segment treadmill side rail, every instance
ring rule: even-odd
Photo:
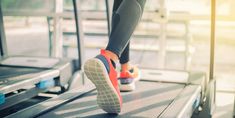
[[[160,117],[161,118],[190,118],[192,115],[195,109],[199,106],[201,95],[201,86],[199,85],[187,85],[183,90],[174,100],[162,114]]]
[[[46,78],[54,78],[59,77],[59,71],[57,70],[47,70],[49,71],[44,71],[39,73],[33,74],[29,74],[16,77],[8,78],[7,81],[10,82],[0,86],[0,93],[6,94],[17,90],[22,89],[27,86],[32,85],[34,85],[38,83],[42,80]],[[23,77],[23,81],[22,79]]]
[[[59,63],[53,68],[59,71],[59,78],[60,76],[59,81],[59,86],[63,86],[66,85],[71,78],[73,74],[73,70],[74,71],[72,67],[72,62],[69,60],[61,60],[60,63]]]
[[[202,90],[201,91],[201,103],[205,102],[203,100],[206,96],[206,90],[208,83],[206,75],[206,73],[202,72],[190,72],[189,80],[189,84],[194,85],[200,85]]]

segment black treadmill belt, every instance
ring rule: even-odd
[[[177,84],[164,83],[150,82],[146,82],[142,81],[137,83],[137,90],[136,90],[132,92],[123,92],[121,93],[123,97],[123,102],[124,102],[122,111],[118,116],[116,115],[108,114],[99,108],[96,102],[96,91],[89,93],[85,95],[81,98],[64,105],[54,110],[42,115],[42,116],[39,117],[45,118],[72,117],[92,117],[96,118],[115,117],[125,117],[123,118],[130,117],[156,117],[160,115],[183,89],[185,85]]]

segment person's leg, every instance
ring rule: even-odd
[[[140,73],[139,69],[135,66],[131,65],[129,61],[130,56],[129,52],[130,54],[129,48],[130,50],[130,42],[128,42],[128,43],[121,55],[119,59],[120,61],[121,66],[120,79],[119,77],[120,81],[120,90],[123,91],[131,91],[135,90],[135,81],[139,80],[140,78]],[[143,15],[144,3],[145,5],[145,0],[138,0],[136,1],[140,4],[142,11],[141,15],[142,13]]]
[[[120,60],[121,68],[122,71],[126,71],[130,68],[129,65],[130,67],[129,62],[129,56],[130,58],[129,54],[130,42],[128,42],[128,43],[121,55],[119,59]],[[136,1],[140,4],[142,11],[141,15],[142,13],[143,15],[144,3],[145,5],[145,0],[138,0]]]
[[[117,77],[117,73],[115,69],[115,63],[112,61],[118,60],[121,54],[128,43],[129,39],[133,32],[141,16],[142,10],[142,9],[138,0],[115,0],[114,5],[120,3],[116,10],[117,11],[113,13],[112,23],[113,21],[112,30],[109,38],[109,42],[107,47],[106,50],[101,50],[101,54],[92,59],[89,59],[84,65],[84,69],[85,73],[87,76],[97,88],[97,102],[100,107],[105,111],[109,113],[118,113],[121,111],[122,103],[122,99],[118,85]]]
[[[129,60],[129,42],[128,44],[122,53],[119,59],[119,60],[121,64],[122,69],[123,68],[127,68],[125,67],[129,65],[127,63]],[[112,19],[115,19],[114,18],[114,14],[115,14],[120,5],[123,0],[114,0],[113,11]],[[115,24],[114,20],[113,20],[112,21],[112,28],[115,28]]]
[[[128,71],[129,67],[129,60],[130,56],[129,55],[130,51],[129,47],[130,49],[130,42],[129,42],[122,53],[119,59],[120,65],[121,63],[121,71]]]
[[[141,17],[143,12],[143,8],[146,0],[115,0],[114,5],[112,21],[112,28],[111,33],[109,38],[109,42],[106,48],[106,52],[107,52],[111,59],[115,60],[121,59],[121,56],[128,44],[131,36],[135,29]],[[126,55],[126,53],[123,54]],[[125,51],[128,52],[130,51]],[[126,57],[128,56],[123,56]]]
[[[123,0],[114,0],[112,14],[111,28],[113,28],[111,30],[113,31],[114,28],[115,30],[116,22],[114,22],[116,17],[114,17],[116,13],[116,12]],[[109,55],[111,59],[116,61],[117,59],[118,61],[118,56],[114,53],[112,51],[106,50],[107,55]]]

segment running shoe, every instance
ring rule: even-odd
[[[105,50],[101,50],[101,54],[97,56],[94,58],[87,60],[84,66],[84,70],[86,75],[92,82],[96,87],[98,93],[97,96],[97,104],[98,104],[100,108],[109,113],[120,113],[122,105],[122,97],[121,97],[119,88],[118,83],[117,73],[115,69],[115,63],[106,55]]]
[[[135,66],[134,66],[130,69],[128,70],[130,71],[121,72],[120,75],[119,79],[120,81],[120,86],[119,84],[120,88],[120,91],[131,91],[135,90],[136,86],[135,88],[135,82],[139,80],[140,78],[140,70]]]

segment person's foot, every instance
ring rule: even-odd
[[[94,58],[87,60],[84,66],[84,70],[86,75],[92,82],[96,87],[98,92],[97,98],[97,102],[99,106],[100,107],[105,111],[109,113],[120,113],[122,105],[122,98],[120,94],[119,85],[118,87],[117,73],[114,66],[115,66],[115,63],[111,61],[111,60],[107,55],[105,52],[105,50],[101,50],[101,54],[97,56]]]
[[[134,66],[132,67],[127,71],[122,71],[120,74],[119,81],[120,79],[120,91],[131,91],[135,90],[135,82],[139,80],[140,78],[140,72],[138,68]]]

